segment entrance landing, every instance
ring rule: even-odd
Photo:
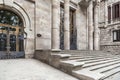
[[[0,80],[79,80],[75,78],[60,71],[41,62],[33,59],[12,59],[10,60],[0,60]]]

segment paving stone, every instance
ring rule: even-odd
[[[0,60],[0,80],[79,80],[75,78],[56,69],[39,61],[32,59],[14,59],[12,60]]]

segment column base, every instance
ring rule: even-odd
[[[51,49],[52,52],[61,52],[63,50],[59,49]]]

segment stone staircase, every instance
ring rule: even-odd
[[[114,77],[115,74],[120,73],[120,55],[113,55],[112,53],[104,51],[62,51],[59,53],[51,54],[51,58],[49,60],[49,64],[63,71],[80,79],[81,80],[106,80],[106,79],[111,77],[111,79],[111,80],[115,80],[112,77]],[[120,78],[118,75],[119,79],[118,80],[120,79]]]

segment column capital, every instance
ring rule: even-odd
[[[99,6],[100,2],[100,0],[95,0],[95,6]]]
[[[92,5],[93,7],[93,4],[94,0],[88,0],[88,4],[89,6]]]

